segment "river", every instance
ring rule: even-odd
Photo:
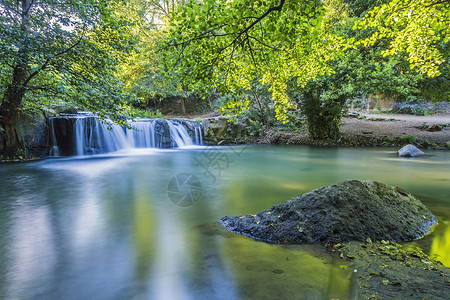
[[[226,215],[252,214],[315,188],[336,183],[346,179],[375,180],[400,187],[418,197],[437,216],[439,224],[431,235],[407,245],[423,247],[428,253],[450,266],[450,151],[428,151],[420,158],[398,158],[393,148],[317,148],[302,146],[262,146],[210,147],[194,146],[183,149],[160,150],[146,149],[92,156],[45,159],[37,162],[0,165],[0,298],[5,299],[292,299],[346,299],[350,298],[351,276],[357,272],[351,265],[326,251],[322,245],[270,245],[221,230],[213,223]],[[350,265],[345,271],[341,264]]]

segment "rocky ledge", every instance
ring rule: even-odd
[[[422,237],[431,231],[431,227],[437,223],[435,216],[416,198],[398,187],[393,187],[379,182],[371,181],[348,180],[331,186],[322,187],[274,206],[255,215],[247,215],[235,217],[225,217],[220,220],[221,225],[232,232],[248,236],[254,239],[271,243],[284,244],[321,243],[325,242],[338,243],[350,241],[365,241],[368,237],[374,241],[388,240],[397,242],[413,240]]]

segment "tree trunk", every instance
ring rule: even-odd
[[[18,116],[18,111],[20,103],[21,103],[25,93],[25,88],[11,84],[7,89],[5,93],[4,99],[0,107],[0,124],[4,130],[3,147],[2,154],[10,157],[15,155],[19,149],[21,149],[23,146],[19,140],[17,135],[15,126],[17,122]],[[20,75],[16,75],[16,76],[20,77]]]
[[[18,151],[21,147],[19,144],[18,138],[16,132],[15,127],[14,125],[6,124],[2,124],[3,130],[4,128],[3,135],[3,149],[1,153],[0,154],[1,154],[7,157],[12,157],[16,155]]]
[[[186,113],[185,103],[185,99],[183,98],[181,98],[181,106],[183,115],[187,114]]]
[[[0,125],[4,128],[3,149],[1,154],[8,156],[15,156],[19,150],[23,147],[18,138],[15,127],[17,122],[19,108],[25,94],[27,84],[30,78],[28,72],[28,46],[27,37],[29,13],[32,3],[28,0],[21,0],[22,7],[21,22],[20,29],[24,35],[24,39],[19,47],[18,55],[14,63],[13,74],[10,84],[7,87],[0,105]]]

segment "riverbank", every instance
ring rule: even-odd
[[[406,144],[413,144],[423,149],[435,149],[446,150],[450,149],[450,113],[440,113],[429,116],[421,116],[386,114],[360,114],[353,117],[346,117],[342,118],[341,137],[337,140],[328,140],[320,141],[309,138],[306,128],[300,128],[296,131],[286,131],[276,128],[264,130],[259,136],[252,136],[245,132],[245,124],[239,127],[238,136],[229,135],[235,130],[230,130],[225,119],[217,125],[224,128],[218,128],[217,132],[213,133],[214,137],[213,141],[205,139],[206,144],[283,144],[350,147],[364,147],[385,146],[400,147]],[[35,160],[46,156],[46,151],[39,148],[39,151],[29,151],[29,153],[21,153],[14,157],[0,157],[0,162],[14,162]],[[211,119],[213,114],[206,115],[191,117],[193,119]],[[41,148],[46,146],[45,142]]]
[[[437,114],[430,116],[396,115],[394,114],[364,114],[353,117],[346,117],[342,119],[341,136],[338,140],[333,140],[317,141],[309,138],[306,130],[302,129],[296,132],[289,132],[273,129],[265,130],[259,137],[250,137],[246,143],[267,144],[290,144],[303,145],[326,146],[362,146],[366,147],[377,146],[402,146],[406,144],[414,144],[419,147],[445,150],[450,148],[450,114]]]
[[[417,248],[408,249],[397,243],[385,241],[373,244],[369,239],[367,243],[352,242],[344,244],[328,245],[329,250],[337,253],[342,260],[341,268],[353,270],[351,294],[352,299],[447,299],[450,292],[450,269],[444,266],[439,262],[432,259]]]

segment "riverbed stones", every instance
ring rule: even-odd
[[[429,126],[428,125],[427,131],[432,132],[442,131],[444,127],[442,124],[434,124]]]
[[[419,156],[424,155],[424,152],[423,152],[415,146],[410,144],[408,144],[400,149],[398,152],[399,157],[415,157]]]
[[[316,189],[253,215],[249,215],[225,217],[220,220],[220,224],[232,232],[270,243],[285,244],[318,243],[340,243],[350,241],[364,241],[368,238],[374,241],[384,240],[397,241],[410,241],[422,237],[431,231],[431,226],[437,224],[435,216],[416,198],[402,189],[374,181],[347,180],[341,183]]]

